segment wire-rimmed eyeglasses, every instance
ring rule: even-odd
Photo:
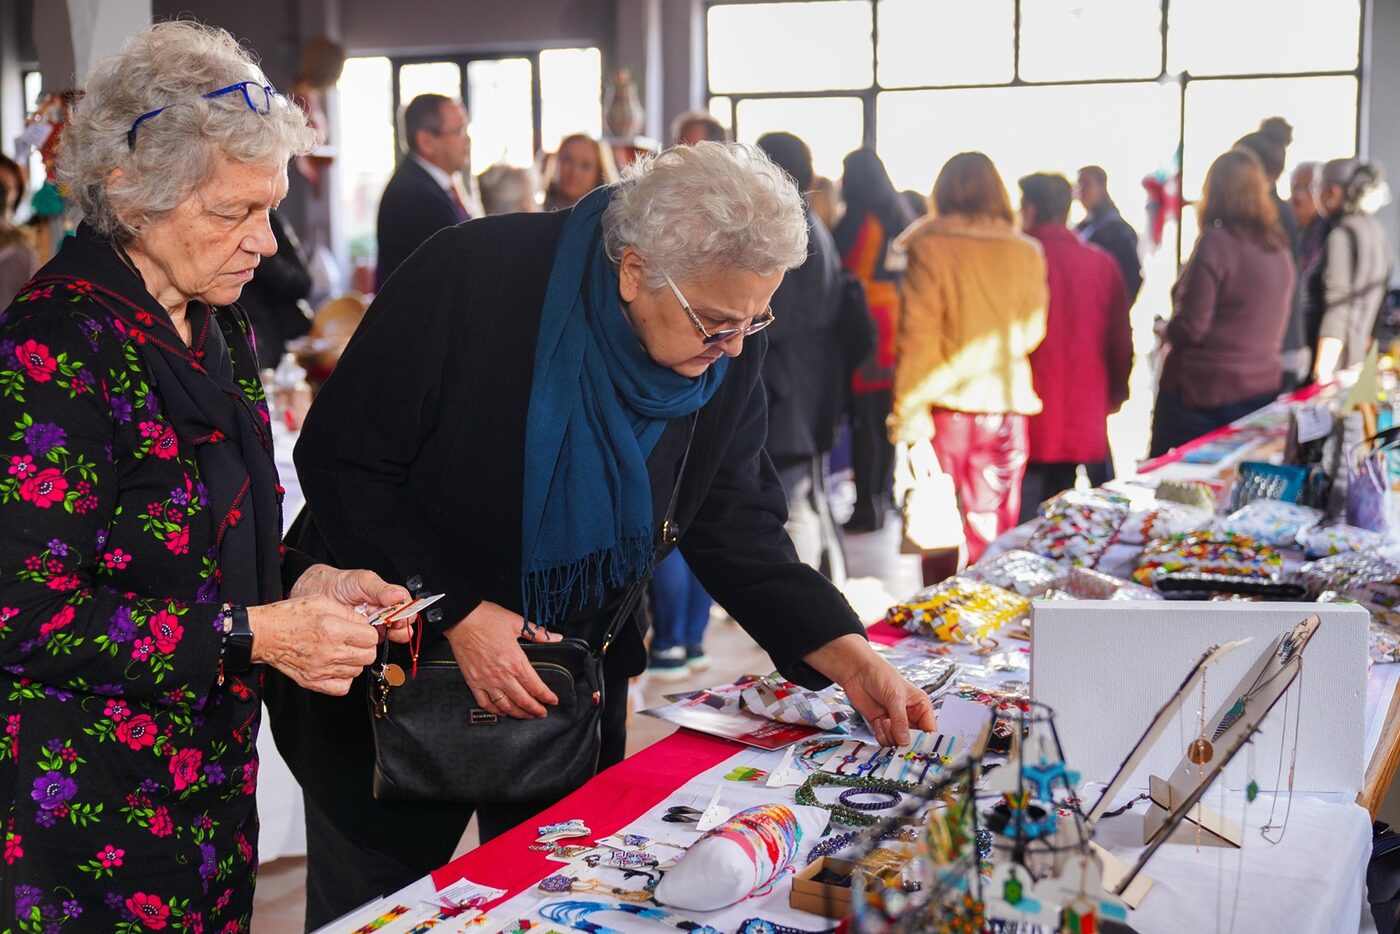
[[[269,114],[274,98],[281,95],[271,86],[262,85],[255,81],[244,81],[201,95],[208,100],[239,91],[250,110],[260,115]],[[166,105],[138,116],[132,124],[127,134],[128,148],[134,152],[137,130],[143,122],[159,114],[172,105]]]
[[[749,336],[771,325],[776,319],[770,305],[746,326],[727,328],[712,332],[707,330],[669,275],[664,275],[665,281],[675,295],[682,307],[701,336],[705,345],[715,344],[729,339],[737,335]]]

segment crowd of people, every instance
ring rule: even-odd
[[[290,161],[316,142],[305,112],[277,94],[226,32],[185,22],[155,25],[94,67],[62,138],[58,175],[83,219],[42,269],[10,220],[25,182],[19,165],[0,160],[0,466],[0,667],[9,686],[0,767],[11,788],[0,912],[39,929],[82,917],[82,926],[246,930],[256,869],[255,738],[265,700],[276,740],[307,796],[309,929],[446,863],[473,812],[488,840],[552,803],[518,788],[469,802],[379,800],[363,673],[384,638],[447,653],[479,709],[498,719],[541,719],[560,701],[529,665],[520,643],[576,638],[607,651],[599,768],[623,756],[628,678],[682,676],[709,664],[702,640],[714,597],[793,681],[817,688],[836,681],[885,743],[932,724],[928,699],[871,649],[840,589],[845,561],[828,491],[832,454],[847,449],[856,491],[847,534],[875,532],[896,512],[895,464],[951,477],[967,561],[1085,471],[1094,484],[1113,476],[1106,421],[1126,401],[1134,351],[1128,314],[1144,280],[1136,241],[1097,166],[1017,179],[1018,204],[989,156],[965,151],[947,161],[927,197],[898,191],[873,149],[851,152],[839,180],[818,179],[805,141],[782,131],[740,146],[706,113],[681,117],[671,147],[617,170],[611,147],[584,134],[566,137],[541,172],[495,165],[468,181],[470,117],[459,100],[423,94],[401,114],[405,154],[379,202],[377,296],[306,420],[295,457],[307,507],[286,537],[259,362],[283,349],[256,326],[307,294],[294,236],[278,217]],[[1194,438],[1309,380],[1326,381],[1366,356],[1389,281],[1390,247],[1366,204],[1382,181],[1378,166],[1351,158],[1294,167],[1289,201],[1278,196],[1291,130],[1275,117],[1212,162],[1197,206],[1200,233],[1171,292],[1151,436],[1155,454]],[[409,600],[409,588],[447,595],[419,618],[376,631],[361,612]],[[651,577],[650,617],[605,638],[628,585]],[[937,580],[961,559],[926,553],[924,579]],[[1068,226],[1076,196],[1086,216]]]

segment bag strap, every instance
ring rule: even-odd
[[[657,534],[656,549],[665,544],[675,544],[680,538],[673,520],[689,457],[699,414],[698,410],[691,418],[684,450],[662,524]],[[632,616],[650,581],[652,573],[649,569],[628,587],[612,619],[596,654],[600,657],[604,656],[623,627]]]

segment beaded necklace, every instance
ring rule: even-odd
[[[636,904],[620,903],[614,904],[586,901],[562,901],[546,904],[539,909],[541,915],[548,920],[588,934],[623,934],[616,929],[588,920],[594,914],[609,912],[629,914],[678,930],[698,934],[723,934],[718,929],[659,909]]]

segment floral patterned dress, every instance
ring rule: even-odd
[[[89,281],[46,281],[42,272],[0,318],[0,737],[0,781],[9,792],[0,880],[0,931],[228,932],[248,929],[256,869],[255,742],[260,710],[260,675],[219,680],[222,616],[219,598],[219,524],[192,447],[177,436],[138,347],[147,333],[119,317]],[[266,420],[253,354],[238,315],[222,310],[212,315],[226,339],[239,385]],[[191,305],[195,357],[202,357],[204,338]]]

